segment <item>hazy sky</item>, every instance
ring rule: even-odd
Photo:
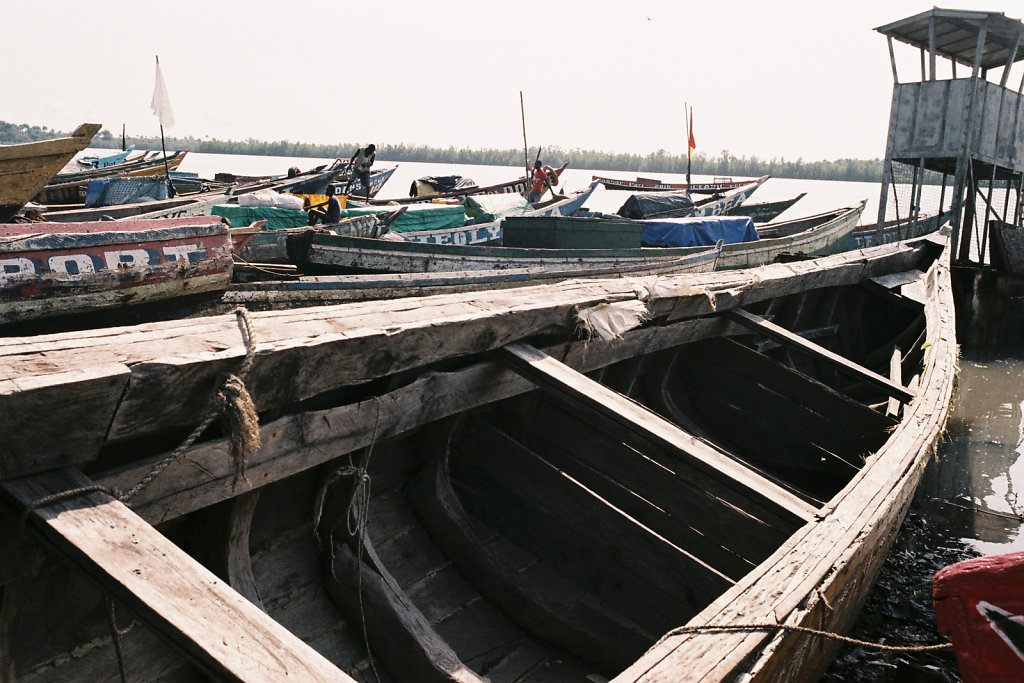
[[[154,56],[159,54],[176,121],[168,135],[329,143],[348,142],[404,143],[448,147],[523,147],[520,90],[524,97],[528,144],[646,154],[660,150],[685,154],[684,101],[693,106],[697,152],[808,160],[883,157],[892,83],[886,39],[873,28],[932,8],[929,2],[898,0],[729,1],[713,2],[615,0],[517,2],[418,0],[193,2],[0,0],[5,35],[0,44],[0,120],[70,130],[84,121],[99,122],[116,134],[158,135],[158,124],[149,107],[154,85]],[[966,0],[947,7],[1001,11],[1016,19],[1024,14],[1021,0]],[[896,43],[903,81],[919,78],[919,54]],[[1009,82],[1016,89],[1023,67],[1019,63]]]

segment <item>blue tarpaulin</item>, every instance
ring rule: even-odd
[[[727,244],[756,241],[759,237],[752,219],[746,216],[711,216],[707,217],[679,218],[639,221],[644,225],[641,239],[643,246],[680,247],[701,246],[714,246],[720,238]]]

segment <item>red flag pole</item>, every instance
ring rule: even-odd
[[[692,153],[691,142],[693,138],[692,133],[692,110],[690,110],[684,101],[684,119],[686,124],[687,134],[687,166],[686,179],[687,187],[688,189],[691,182],[691,161]]]

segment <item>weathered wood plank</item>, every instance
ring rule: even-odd
[[[545,389],[574,403],[596,411],[628,429],[641,432],[664,447],[689,460],[715,478],[761,507],[775,510],[805,522],[815,518],[815,510],[797,497],[643,407],[610,390],[532,347],[524,344],[514,344],[502,348],[498,355],[518,372]]]
[[[102,493],[94,492],[38,508],[29,515],[30,525],[68,559],[206,670],[224,680],[251,681],[277,681],[289,676],[315,680],[350,680],[345,674],[216,577],[119,502]],[[0,482],[0,491],[8,504],[21,509],[48,495],[93,484],[77,471],[65,469],[31,477]]]
[[[737,308],[721,312],[722,315],[735,322],[777,341],[794,347],[830,362],[865,381],[888,392],[893,396],[907,402],[913,399],[913,393],[885,377],[854,363],[831,351],[809,341],[802,337],[764,319]]]

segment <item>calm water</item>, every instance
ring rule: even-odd
[[[914,505],[857,629],[858,636],[870,640],[936,642],[930,599],[930,576],[944,565],[974,554],[990,554],[1024,549],[1019,512],[1024,512],[1024,379],[1024,345],[1018,358],[990,358],[969,349],[964,350],[948,435],[925,476]],[[779,219],[797,218],[868,200],[861,223],[874,223],[877,217],[879,187],[873,183],[771,179],[758,189],[751,201],[774,201],[808,193]],[[914,658],[878,655],[848,647],[825,677],[829,681],[864,680],[955,680],[958,675],[950,657]],[[202,154],[190,153],[180,168],[208,177],[219,171],[256,175],[284,174],[293,165],[306,170],[334,159]],[[490,185],[520,176],[523,169],[510,167],[401,162],[379,197],[407,196],[410,183],[421,176],[457,174],[473,178],[480,185]],[[568,168],[562,176],[562,189],[575,190],[588,186],[594,173],[627,179],[637,174]],[[599,188],[587,203],[587,208],[614,212],[630,194]],[[673,183],[685,180],[685,174],[645,174]],[[384,160],[377,160],[377,167],[394,165]],[[546,159],[551,166],[558,166],[558,159]],[[710,180],[711,176],[694,176],[694,180]]]

